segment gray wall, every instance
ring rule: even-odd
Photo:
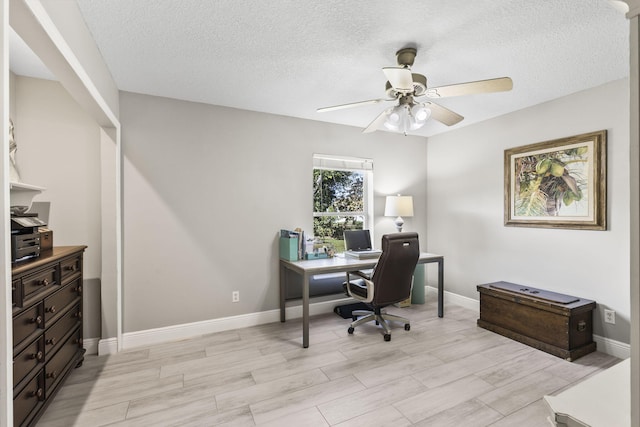
[[[446,256],[446,288],[454,293],[477,299],[476,284],[504,280],[579,296],[598,301],[594,322],[594,333],[629,344],[630,313],[629,296],[630,271],[629,250],[629,119],[628,80],[624,79],[438,136],[429,138],[427,168],[428,175],[427,244],[430,249]],[[594,131],[608,130],[608,231],[563,230],[508,227],[503,226],[503,155],[505,149]],[[617,325],[603,324],[602,308],[610,308],[617,312]]]
[[[374,162],[375,240],[384,233],[394,231],[393,219],[384,217],[384,196],[399,192],[415,196],[415,218],[408,218],[404,228],[417,231],[425,238],[426,180],[426,139],[382,132],[366,135],[356,128],[123,92],[120,103],[124,157],[124,333],[275,309],[278,305],[278,259],[276,235],[281,228],[301,227],[310,233],[312,228],[312,154],[318,153],[372,158]],[[239,289],[240,303],[231,303],[231,292]]]
[[[51,202],[49,225],[53,232],[55,246],[76,245],[87,245],[84,261],[85,284],[84,298],[85,302],[84,333],[85,339],[101,337],[100,286],[101,262],[100,129],[94,120],[71,98],[66,90],[57,82],[18,76],[12,76],[12,116],[15,126],[15,137],[18,145],[17,162],[22,181],[26,183],[46,187],[44,191],[33,200]]]

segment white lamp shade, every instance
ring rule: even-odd
[[[395,217],[400,216],[411,217],[414,215],[413,210],[413,201],[412,196],[386,196],[385,210],[384,215],[387,216],[391,216]]]

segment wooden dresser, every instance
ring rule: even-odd
[[[14,426],[27,426],[34,425],[73,368],[79,366],[83,360],[82,300],[83,270],[83,253],[87,246],[56,247],[42,252],[40,257],[15,264],[12,269],[13,360]]]

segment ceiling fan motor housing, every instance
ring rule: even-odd
[[[417,73],[412,73],[413,85],[413,89],[412,96],[420,96],[426,93],[427,87],[427,80],[425,76]],[[400,93],[396,92],[388,80],[385,85],[385,92],[389,98],[396,98]]]

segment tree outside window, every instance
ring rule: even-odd
[[[343,234],[345,230],[355,230],[364,228],[367,211],[365,207],[365,191],[366,171],[360,170],[324,169],[315,167],[313,171],[314,237],[322,239],[323,243],[333,246],[336,252],[344,251],[344,239]]]

